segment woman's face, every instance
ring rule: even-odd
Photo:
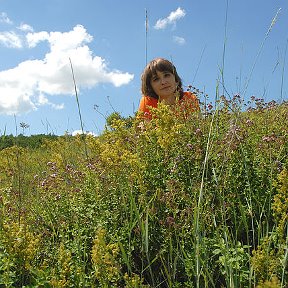
[[[158,96],[160,100],[160,101],[165,100],[171,99],[171,97],[174,97],[174,93],[176,89],[177,85],[174,74],[170,72],[166,71],[160,72],[162,71],[156,71],[156,74],[152,76],[150,83],[152,88],[154,91]]]

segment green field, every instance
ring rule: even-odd
[[[184,114],[181,110],[172,111],[164,106],[155,111],[156,117],[150,122],[142,125],[139,119],[124,119],[116,113],[110,117],[105,131],[97,137],[85,136],[40,137],[36,142],[30,137],[13,137],[1,134],[0,169],[0,287],[288,287],[288,157],[288,103],[266,103],[261,99],[253,98],[245,104],[237,95],[232,99],[222,98],[212,107],[211,103],[202,103],[201,113]]]

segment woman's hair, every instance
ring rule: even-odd
[[[169,72],[173,74],[177,83],[177,87],[176,90],[180,93],[179,98],[180,100],[183,96],[183,93],[182,82],[180,78],[174,65],[169,61],[163,58],[157,58],[148,63],[143,72],[141,78],[142,83],[141,87],[141,91],[143,95],[152,97],[157,99],[159,98],[152,88],[151,84],[151,80],[153,76],[157,75],[156,71],[165,72]]]

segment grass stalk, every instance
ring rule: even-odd
[[[149,26],[148,19],[148,12],[146,8],[145,11],[145,61],[146,65],[145,63],[146,66],[148,62],[148,24]]]
[[[76,98],[77,105],[79,117],[81,128],[82,135],[81,136],[82,140],[83,140],[85,152],[86,158],[88,161],[88,154],[87,145],[85,140],[84,127],[80,106],[78,94],[77,88],[74,71],[72,63],[70,56],[69,58],[70,66],[73,80],[75,96]]]
[[[262,42],[261,43],[257,53],[254,61],[250,70],[250,72],[245,85],[243,95],[244,97],[248,89],[248,87],[252,78],[253,73],[259,58],[261,54],[266,41],[268,38],[272,29],[276,22],[280,13],[281,9],[282,8],[279,8],[271,22],[269,27]]]
[[[213,126],[214,122],[215,112],[214,112],[211,119],[208,137],[206,145],[204,162],[203,164],[201,182],[199,194],[198,199],[198,203],[196,209],[195,228],[196,250],[195,254],[196,258],[196,279],[197,287],[200,287],[201,267],[200,258],[200,233],[200,213],[201,209],[204,190],[204,187],[206,170],[208,163],[210,148]]]
[[[287,49],[288,43],[288,39],[287,39],[285,48],[284,57],[282,70],[281,81],[280,97],[280,101],[283,102],[283,91],[284,79],[285,65],[286,59]]]
[[[220,70],[221,76],[222,85],[223,89],[223,93],[222,93],[224,96],[225,84],[224,74],[225,60],[226,53],[227,35],[227,30],[228,16],[228,12],[229,0],[227,0],[226,3],[225,21],[224,30],[224,42],[223,46],[222,61],[222,66]],[[217,98],[216,101],[218,100]]]

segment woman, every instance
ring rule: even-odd
[[[151,119],[152,115],[150,109],[153,108],[157,108],[159,101],[167,105],[175,105],[179,101],[180,104],[188,104],[183,106],[185,110],[194,111],[199,111],[199,102],[195,94],[188,92],[184,92],[182,86],[182,82],[178,74],[174,65],[169,61],[165,59],[161,58],[157,58],[148,63],[143,72],[141,77],[142,85],[141,89],[142,93],[142,97],[139,104],[138,114],[142,115],[146,119]]]

